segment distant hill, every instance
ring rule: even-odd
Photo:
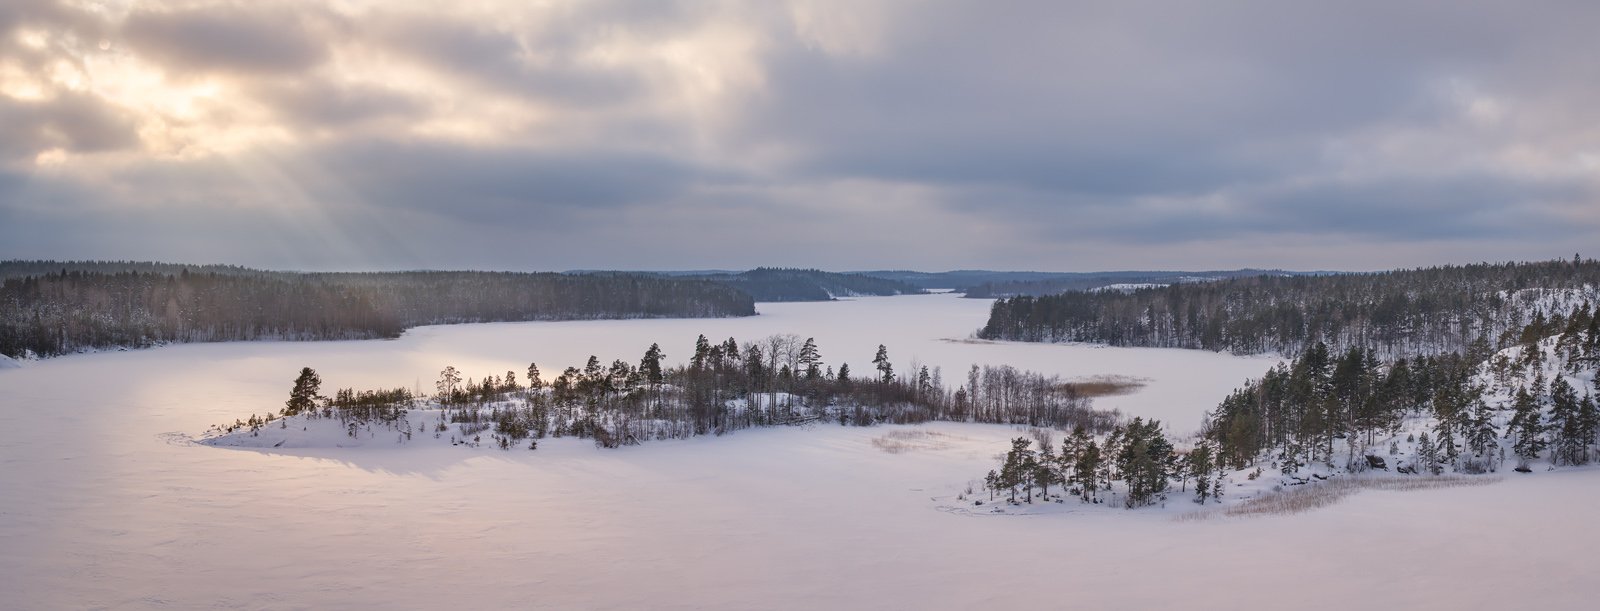
[[[11,275],[0,281],[0,355],[46,357],[93,349],[148,346],[168,342],[236,341],[258,339],[317,340],[395,337],[408,327],[431,324],[547,320],[747,316],[756,314],[751,296],[727,284],[689,278],[623,273],[588,274],[438,271],[347,273],[273,272],[234,267],[122,262],[33,262],[0,262],[0,271]]]
[[[142,261],[93,261],[7,260],[0,262],[0,280],[76,272],[104,274],[132,273],[155,274],[174,276],[186,271],[190,273],[207,273],[232,276],[261,276],[284,275],[288,273],[260,270],[230,265],[209,264],[197,265]]]
[[[974,298],[991,298],[1021,295],[1039,296],[1071,291],[1091,290],[1124,285],[1170,284],[1262,275],[1321,275],[1329,272],[1294,272],[1279,270],[1242,269],[1223,271],[1137,271],[1059,272],[966,270],[942,272],[922,272],[901,270],[856,272],[862,275],[899,281],[925,289],[941,288],[952,289]]]
[[[697,275],[663,274],[678,279],[691,279],[711,281],[741,290],[759,302],[825,301],[840,297],[863,296],[888,296],[926,293],[921,288],[905,282],[859,274],[827,272],[814,269],[758,268],[740,273],[716,273]]]

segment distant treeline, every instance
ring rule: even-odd
[[[575,275],[548,273],[441,272],[332,273],[305,274],[274,272],[193,273],[179,266],[174,273],[135,271],[114,272],[65,271],[5,280],[0,286],[0,355],[48,357],[92,348],[141,347],[164,342],[198,342],[264,339],[318,340],[395,337],[411,326],[446,323],[617,318],[747,316],[756,313],[749,295],[712,282],[629,274]]]
[[[925,293],[921,288],[903,282],[858,274],[826,272],[813,269],[759,268],[738,273],[718,273],[695,275],[680,275],[675,277],[707,280],[733,287],[750,295],[759,302],[826,301],[836,297],[857,296],[886,296]]]
[[[1119,285],[1170,284],[1213,281],[1222,279],[1268,275],[1298,275],[1302,273],[1277,270],[1246,270],[1229,271],[1181,272],[1118,272],[1075,274],[1047,278],[988,282],[965,289],[964,296],[970,298],[999,298],[1023,295],[1036,296],[1051,295],[1069,291],[1090,291]]]
[[[130,272],[176,275],[183,273],[213,273],[221,275],[258,276],[277,275],[292,275],[292,272],[276,272],[231,265],[212,264],[196,265],[124,260],[119,261],[103,260],[63,261],[47,260],[0,260],[0,280],[57,274],[64,272],[89,272],[107,274]]]
[[[1143,271],[1057,272],[968,270],[937,272],[923,272],[903,270],[887,270],[855,272],[861,275],[898,281],[923,289],[951,289],[972,298],[993,298],[1020,295],[1041,295],[1073,290],[1088,290],[1118,284],[1161,284],[1267,274],[1319,274],[1328,272],[1297,272],[1243,269],[1227,271]]]
[[[1047,296],[1022,296],[996,301],[980,338],[1028,341],[1081,341],[1123,346],[1193,348],[1244,354],[1273,352],[1294,355],[1321,341],[1336,352],[1358,346],[1391,357],[1459,352],[1480,337],[1497,346],[1509,345],[1538,310],[1569,308],[1600,285],[1600,262],[1575,258],[1571,260],[1436,267],[1379,273],[1306,276],[1264,275],[1213,282],[1181,284],[1129,292],[1072,292]]]

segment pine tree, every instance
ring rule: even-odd
[[[457,392],[462,380],[460,374],[456,368],[452,366],[447,366],[441,373],[440,379],[436,383],[437,396],[439,403],[447,405],[453,404],[457,397]]]
[[[1019,437],[1014,439],[999,473],[1002,486],[1010,490],[1010,500],[1015,502],[1016,498],[1017,487],[1028,485],[1028,499],[1031,503],[1031,477],[1034,466],[1033,452],[1030,448],[1032,441],[1024,437]]]
[[[1585,463],[1586,448],[1589,442],[1583,438],[1583,424],[1580,412],[1581,406],[1573,388],[1562,377],[1558,376],[1551,384],[1549,425],[1554,437],[1553,442],[1554,451],[1552,457],[1559,463],[1573,465]]]
[[[696,370],[704,370],[710,363],[708,362],[711,354],[711,347],[709,341],[702,333],[697,338],[691,361],[691,367]]]
[[[1196,503],[1205,504],[1212,495],[1211,473],[1216,467],[1213,450],[1209,443],[1202,441],[1188,454],[1188,471],[1196,479]]]
[[[1493,422],[1493,412],[1481,396],[1473,398],[1473,408],[1465,423],[1464,435],[1468,450],[1475,456],[1474,464],[1481,464],[1490,471],[1496,470],[1496,451],[1499,446],[1498,432]]]
[[[1439,461],[1438,450],[1426,430],[1417,437],[1417,468],[1433,475],[1438,475],[1442,473],[1442,466]]]
[[[1093,439],[1089,439],[1082,452],[1077,455],[1074,471],[1074,479],[1080,486],[1080,494],[1083,501],[1088,502],[1098,502],[1098,477],[1103,467],[1102,451]]]
[[[886,347],[880,343],[873,361],[876,369],[879,373],[880,381],[885,384],[891,383],[894,379],[893,369],[888,357]]]
[[[311,367],[303,367],[296,379],[289,399],[282,413],[285,417],[293,416],[314,410],[319,395],[321,380],[319,375]]]
[[[1090,479],[1086,482],[1079,477],[1078,464],[1091,440],[1085,429],[1082,425],[1076,425],[1070,435],[1063,438],[1061,450],[1057,457],[1058,471],[1061,476],[1062,485],[1067,487],[1078,486],[1093,486],[1092,469]]]
[[[1034,460],[1032,479],[1042,490],[1042,497],[1048,502],[1050,485],[1061,478],[1057,469],[1058,461],[1051,446],[1042,442],[1038,455]]]
[[[1126,428],[1126,439],[1117,455],[1116,462],[1128,487],[1127,506],[1131,508],[1151,504],[1162,493],[1166,491],[1168,482],[1168,467],[1171,461],[1172,447],[1160,430],[1158,421],[1153,420],[1146,422],[1137,417]]]
[[[541,377],[541,373],[536,363],[530,362],[527,371],[528,387],[530,391],[538,391],[544,388],[545,384]]]
[[[1539,402],[1524,388],[1519,388],[1514,399],[1513,414],[1508,426],[1508,432],[1515,435],[1513,450],[1516,455],[1525,460],[1537,459],[1546,446],[1545,435],[1546,427],[1543,421],[1543,415]]]
[[[1597,433],[1600,433],[1600,405],[1597,404],[1593,395],[1586,394],[1579,407],[1577,434],[1581,450],[1581,463],[1587,463],[1590,454],[1589,449],[1597,440]]]
[[[807,380],[816,380],[821,376],[821,372],[820,368],[821,358],[820,352],[814,338],[808,337],[805,341],[800,350],[798,362],[801,366]]]
[[[661,363],[665,356],[658,343],[652,343],[641,360],[639,368],[648,384],[659,385],[663,383],[663,374]]]

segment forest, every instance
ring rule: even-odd
[[[1337,352],[1358,346],[1389,358],[1462,351],[1475,340],[1484,339],[1499,348],[1510,344],[1536,309],[1549,306],[1549,299],[1591,299],[1600,283],[1600,261],[1575,259],[1528,263],[1489,263],[1372,273],[1298,276],[1266,275],[1198,283],[1183,283],[1131,291],[1066,292],[1042,296],[1020,296],[997,300],[979,336],[986,339],[1049,342],[1078,341],[1123,346],[1192,348],[1246,354],[1277,352],[1291,357],[1320,342]]]
[[[693,275],[680,275],[675,277],[698,279],[720,283],[737,289],[750,295],[758,302],[827,301],[836,297],[859,296],[885,296],[919,294],[926,292],[916,286],[900,281],[858,274],[827,272],[814,269],[772,268],[757,268],[746,272]]]
[[[815,341],[785,334],[742,343],[732,338],[716,343],[700,335],[685,364],[667,367],[663,348],[652,343],[637,362],[590,357],[585,364],[551,373],[532,362],[524,372],[508,371],[472,380],[453,367],[444,367],[430,394],[403,388],[376,390],[339,389],[330,397],[321,396],[321,376],[309,367],[301,370],[283,410],[221,427],[219,434],[258,433],[267,426],[287,427],[286,418],[335,419],[354,437],[378,429],[392,431],[401,442],[417,435],[450,436],[452,443],[476,445],[486,442],[506,449],[526,443],[531,450],[545,437],[579,437],[609,448],[657,440],[723,434],[752,427],[823,424],[858,426],[946,421],[993,423],[1106,432],[1121,424],[1118,412],[1093,410],[1090,399],[1059,378],[1003,366],[971,367],[962,379],[947,387],[942,370],[914,364],[904,375],[896,371],[885,346],[880,346],[869,363],[856,372],[843,362],[836,368],[825,363]]]
[[[1182,283],[1207,282],[1230,278],[1270,275],[1296,275],[1300,273],[1278,270],[1246,270],[1187,272],[1143,272],[1139,271],[1090,273],[1059,275],[1041,278],[990,281],[967,288],[962,293],[969,298],[1000,298],[1024,295],[1033,296],[1052,295],[1069,291],[1091,291],[1121,286],[1164,285]]]
[[[755,315],[753,300],[745,293],[711,282],[633,274],[581,274],[482,272],[307,273],[225,271],[190,272],[188,268],[157,268],[161,271],[64,271],[7,279],[0,283],[0,353],[12,357],[48,357],[89,349],[148,346],[170,342],[204,342],[264,339],[299,340],[389,338],[417,325],[476,322],[661,317],[714,317]]]
[[[1600,378],[1590,377],[1591,389],[1575,385],[1600,364],[1600,321],[1586,305],[1566,315],[1545,316],[1541,311],[1519,334],[1516,344],[1495,353],[1480,339],[1463,352],[1383,361],[1371,351],[1353,347],[1336,354],[1320,342],[1289,363],[1280,365],[1223,400],[1201,431],[1218,445],[1220,460],[1239,469],[1263,457],[1287,474],[1310,462],[1341,463],[1347,469],[1362,470],[1372,461],[1364,457],[1397,454],[1398,442],[1392,448],[1373,447],[1375,441],[1395,434],[1405,419],[1422,420],[1432,425],[1406,442],[1418,448],[1413,469],[1438,474],[1446,470],[1465,473],[1493,472],[1510,459],[1522,470],[1533,460],[1546,459],[1554,465],[1583,465],[1594,459],[1600,424]],[[1343,456],[1335,455],[1337,445],[1345,449]]]

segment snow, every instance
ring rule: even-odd
[[[1162,288],[1168,286],[1168,284],[1156,283],[1118,283],[1090,289],[1090,292],[1103,292],[1110,291],[1131,292],[1143,289],[1156,288]]]
[[[0,355],[0,370],[21,368],[22,364],[14,359],[4,355]]]
[[[536,451],[426,445],[250,450],[203,447],[190,440],[208,426],[281,407],[298,366],[316,366],[328,386],[429,385],[446,363],[476,375],[524,368],[531,358],[548,370],[579,363],[589,355],[633,357],[658,340],[676,362],[698,334],[751,339],[777,331],[816,336],[828,361],[865,365],[881,341],[900,364],[913,358],[943,366],[948,381],[970,362],[1014,365],[1072,375],[1116,374],[1152,378],[1139,393],[1106,399],[1131,412],[1191,424],[1243,378],[1258,375],[1275,361],[1178,351],[957,342],[981,323],[988,301],[919,296],[804,304],[762,304],[764,316],[749,319],[502,324],[423,328],[394,341],[193,345],[48,359],[0,375],[0,587],[7,608],[904,608],[1002,608],[1022,605],[1120,609],[1177,607],[1334,609],[1351,605],[1347,592],[1394,607],[1583,609],[1592,605],[1588,558],[1600,544],[1591,515],[1600,498],[1600,469],[1570,469],[1509,476],[1496,485],[1420,492],[1364,491],[1331,508],[1291,516],[1182,522],[1169,511],[1104,511],[1034,516],[959,515],[939,509],[942,498],[989,469],[1017,431],[1004,426],[940,424],[920,428],[950,439],[891,454],[872,441],[908,427],[784,427],[602,451],[583,439],[543,440]]]
[[[1582,288],[1552,289],[1537,288],[1512,291],[1500,291],[1500,296],[1517,309],[1530,316],[1535,310],[1541,310],[1547,315],[1559,313],[1563,315],[1584,304],[1600,301],[1600,287],[1586,286]]]

